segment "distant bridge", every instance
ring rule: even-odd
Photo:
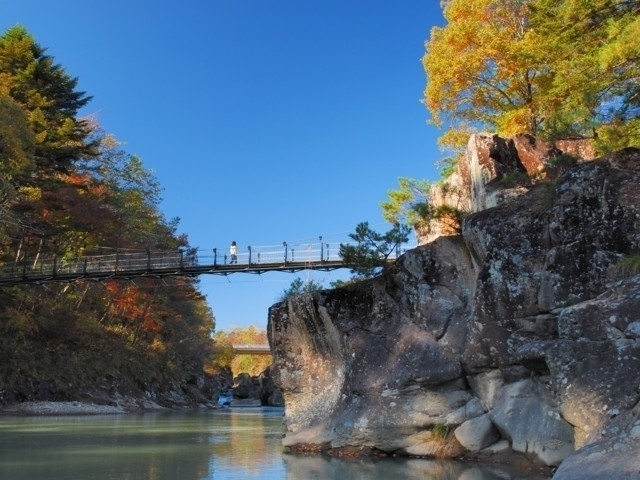
[[[235,353],[241,355],[241,354],[256,355],[271,355],[271,350],[269,344],[233,344],[232,347]]]
[[[234,273],[249,273],[260,274],[273,271],[293,273],[304,270],[329,271],[342,268],[353,268],[355,265],[346,262],[340,257],[339,252],[341,243],[323,243],[320,236],[320,242],[290,245],[286,242],[276,245],[257,247],[248,246],[246,252],[239,252],[234,260],[229,253],[222,254],[217,248],[210,249],[210,253],[193,249],[187,252],[180,250],[116,250],[112,253],[84,256],[73,258],[38,258],[7,264],[0,264],[0,286],[30,283],[43,283],[53,281],[72,281],[80,279],[106,280],[111,279],[128,279],[140,277],[193,276],[205,274],[228,275]],[[406,250],[398,245],[388,259],[393,260]]]

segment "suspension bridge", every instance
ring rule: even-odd
[[[283,241],[281,244],[257,247],[247,246],[244,251],[237,250],[237,254],[232,257],[228,248],[222,249],[215,248],[207,250],[191,249],[187,251],[181,250],[116,250],[109,253],[82,256],[74,258],[48,258],[39,255],[30,260],[25,259],[7,264],[0,264],[0,286],[20,284],[35,284],[56,281],[127,279],[140,277],[195,276],[204,274],[225,275],[236,273],[246,273],[259,274],[275,271],[293,273],[304,270],[330,271],[338,269],[356,267],[340,257],[340,246],[350,243],[325,243],[320,236],[320,242],[300,244],[289,244]],[[403,248],[398,244],[386,260],[393,260],[410,247]]]

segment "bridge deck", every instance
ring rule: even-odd
[[[71,281],[81,279],[103,280],[108,279],[128,279],[136,277],[196,276],[204,274],[227,275],[234,273],[247,273],[260,274],[275,271],[291,273],[304,270],[328,271],[350,267],[341,260],[334,261],[269,263],[244,265],[240,264],[222,265],[200,265],[160,267],[153,266],[136,268],[100,269],[82,268],[75,271],[49,269],[35,270],[31,269],[27,270],[16,269],[12,271],[0,271],[0,285],[26,283],[41,283],[51,281]]]
[[[213,255],[200,255],[195,248],[192,253],[185,253],[179,250],[167,251],[147,251],[119,252],[103,255],[86,256],[70,259],[43,259],[0,265],[0,286],[25,283],[42,283],[52,281],[72,281],[80,279],[104,280],[109,279],[127,279],[139,277],[194,276],[205,274],[226,275],[234,273],[248,273],[259,274],[275,271],[291,273],[304,270],[330,271],[342,268],[353,268],[354,265],[347,263],[336,253],[340,250],[339,245],[329,244],[310,245],[305,248],[293,249],[285,243],[279,248],[248,248],[248,253],[240,253],[232,264],[230,256],[217,254],[217,249],[213,249]],[[400,253],[398,249],[388,260],[393,260]]]

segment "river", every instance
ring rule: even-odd
[[[183,413],[155,413],[116,415],[13,417],[0,417],[0,480],[252,480],[380,480],[384,479],[457,480],[540,480],[548,478],[511,472],[496,466],[482,468],[474,464],[416,459],[341,459],[318,456],[299,456],[282,453],[282,408],[245,408]]]

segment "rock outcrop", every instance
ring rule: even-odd
[[[268,333],[274,357],[273,379],[284,395],[286,432],[282,443],[290,450],[376,453],[447,457],[522,454],[536,464],[560,467],[556,478],[585,478],[623,478],[629,463],[600,462],[597,469],[585,468],[610,451],[637,451],[640,407],[640,276],[640,188],[640,150],[628,149],[596,160],[580,162],[557,178],[549,177],[547,165],[559,149],[528,138],[502,140],[494,136],[472,137],[469,156],[457,173],[458,202],[473,212],[462,221],[461,234],[432,238],[407,253],[381,277],[338,289],[304,294],[270,307]],[[514,189],[500,186],[494,179],[513,171],[527,172],[529,180]]]
[[[477,134],[470,138],[465,158],[460,161],[452,174],[442,181],[433,185],[429,194],[429,203],[433,208],[445,207],[462,212],[476,212],[502,204],[526,192],[532,183],[556,174],[559,167],[552,164],[561,154],[567,154],[581,161],[594,160],[594,150],[587,139],[561,140],[553,144],[539,140],[529,135],[523,134],[506,139],[491,134]],[[426,224],[416,226],[420,244],[426,244],[441,236],[456,234],[461,226],[458,218],[450,215],[438,215],[431,218]]]
[[[247,373],[240,373],[234,380],[232,391],[233,398],[230,404],[232,406],[273,406],[280,407],[284,406],[284,400],[280,391],[275,385],[271,373],[271,367],[269,367],[258,376],[252,376]]]

